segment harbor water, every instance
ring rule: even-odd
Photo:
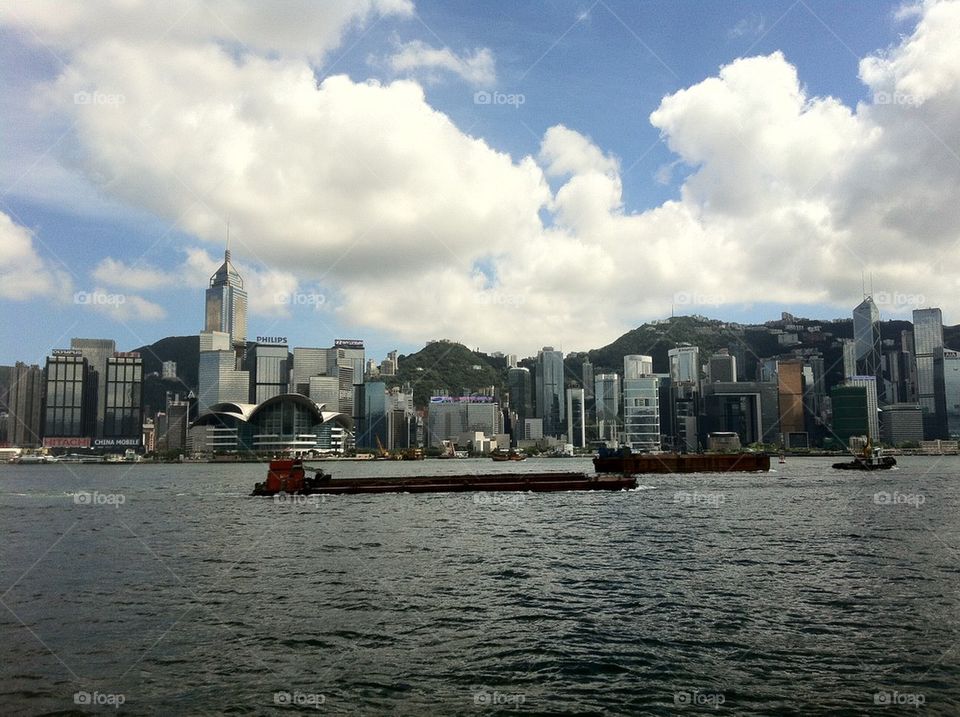
[[[0,466],[0,636],[5,658],[0,666],[0,709],[5,715],[107,711],[131,714],[265,714],[312,710],[333,714],[868,714],[887,707],[891,713],[960,714],[960,458],[914,457],[890,471],[863,473],[833,471],[827,458],[789,458],[769,473],[641,476],[639,489],[624,492],[400,494],[272,499],[247,496],[266,471],[265,464]],[[322,465],[336,477],[509,471],[592,470],[585,459],[541,459],[507,464],[476,460],[404,462],[332,462]]]

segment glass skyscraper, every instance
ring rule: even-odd
[[[853,311],[854,349],[855,368],[857,376],[872,376],[876,377],[877,396],[881,405],[885,400],[885,394],[881,361],[881,340],[879,311],[872,298],[867,296]]]
[[[243,288],[243,280],[232,264],[230,250],[225,250],[224,263],[210,279],[210,284],[205,296],[205,330],[229,333],[231,345],[245,344],[247,336],[247,295]]]
[[[564,435],[565,416],[564,371],[563,354],[552,347],[544,347],[538,354],[536,373],[536,416],[543,419],[543,430],[544,436],[560,437]]]
[[[107,359],[105,389],[106,400],[104,409],[103,438],[127,439],[139,445],[142,437],[143,411],[142,399],[143,391],[143,360],[138,353],[119,353]]]
[[[944,354],[942,316],[940,308],[913,310],[915,359],[917,370],[917,389],[918,399],[923,415],[925,438],[929,440],[947,438],[947,423],[944,378]]]
[[[530,372],[526,367],[515,367],[508,370],[508,381],[510,408],[517,415],[513,430],[513,440],[518,441],[527,438],[524,431],[526,419],[533,417],[532,394],[532,382]]]
[[[654,451],[660,449],[660,405],[659,398],[660,378],[652,373],[652,357],[642,355],[626,355],[624,359],[623,402],[623,426],[622,443],[634,451]]]

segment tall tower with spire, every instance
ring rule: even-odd
[[[228,245],[224,254],[224,262],[211,277],[205,298],[205,331],[217,331],[229,334],[231,345],[236,346],[245,343],[247,336],[247,294],[243,287],[243,280],[231,262],[231,253]]]

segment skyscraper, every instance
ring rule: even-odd
[[[514,442],[528,438],[524,433],[526,418],[533,418],[532,393],[532,381],[529,369],[522,367],[509,368],[508,375],[509,399],[511,409],[517,416],[514,426],[513,437]]]
[[[93,414],[95,423],[92,428],[94,437],[102,438],[104,434],[104,414],[106,403],[106,381],[107,361],[116,351],[115,341],[106,339],[95,339],[73,338],[71,342],[71,349],[78,350],[83,357],[87,359],[90,368],[93,372],[91,379],[95,385],[95,396],[94,403],[89,407]]]
[[[885,396],[881,363],[881,339],[879,317],[879,311],[871,296],[867,296],[853,311],[854,347],[854,356],[856,372],[858,376],[875,376],[878,395],[878,400],[883,404]]]
[[[780,429],[782,436],[782,442],[788,447],[803,447],[806,442],[805,421],[804,417],[803,362],[799,360],[777,361],[778,398],[780,415]]]
[[[939,308],[913,310],[915,358],[917,369],[917,385],[918,401],[923,412],[925,438],[929,440],[947,438],[947,424],[943,358],[944,354],[943,339],[942,314]]]
[[[722,349],[710,356],[709,363],[708,380],[711,382],[735,382],[737,379],[737,366],[736,357],[730,354],[729,349]]]
[[[247,345],[245,366],[249,372],[250,380],[250,402],[258,404],[268,399],[288,392],[289,371],[288,366],[289,353],[287,345],[278,343],[274,344],[258,343]]]
[[[560,437],[563,433],[565,418],[564,383],[564,373],[563,354],[552,347],[545,347],[538,353],[536,376],[537,401],[536,416],[543,419],[543,431],[545,436]]]
[[[599,439],[612,442],[618,440],[619,434],[618,426],[620,411],[620,378],[618,374],[597,374],[595,378],[595,412]]]
[[[584,389],[567,388],[566,393],[566,411],[568,427],[567,436],[567,441],[575,447],[584,447],[586,443],[586,419],[585,394]]]
[[[670,369],[670,377],[673,382],[682,382],[699,383],[700,377],[699,354],[699,347],[685,344],[669,350],[668,354]]]
[[[880,441],[879,404],[878,406],[877,385],[878,383],[875,376],[854,376],[846,379],[844,386],[862,387],[866,390],[867,412],[868,437],[875,443]]]
[[[7,400],[9,413],[7,431],[11,445],[19,447],[34,447],[40,445],[42,406],[42,374],[39,366],[17,362],[11,372]]]
[[[231,346],[244,344],[247,337],[247,295],[243,287],[243,280],[232,264],[230,252],[228,248],[224,254],[224,261],[220,268],[211,276],[205,299],[205,330],[229,333]]]
[[[624,359],[624,369],[623,390],[624,422],[622,442],[633,450],[642,451],[654,451],[660,449],[660,413],[659,396],[660,378],[652,373],[652,357],[643,355],[626,355]]]
[[[841,339],[842,349],[843,375],[844,379],[857,374],[856,363],[856,342],[852,339]]]
[[[57,446],[56,439],[71,438],[85,438],[84,447],[88,447],[96,425],[96,416],[95,412],[96,396],[95,372],[90,368],[87,359],[80,354],[79,350],[58,350],[46,359],[45,376],[45,400],[43,410],[44,421],[43,436],[45,445]]]
[[[103,414],[103,445],[111,447],[135,447],[140,445],[142,440],[143,408],[143,361],[140,355],[134,352],[118,353],[107,359],[105,378],[106,388],[106,401]]]

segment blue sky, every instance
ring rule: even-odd
[[[834,97],[852,113],[875,92],[859,78],[861,59],[897,45],[916,25],[917,13],[898,18],[895,2],[610,2],[417,2],[413,12],[376,14],[340,23],[341,36],[308,59],[319,81],[343,73],[355,83],[409,79],[421,85],[427,106],[447,116],[460,135],[482,139],[492,152],[506,153],[516,168],[525,156],[539,157],[548,129],[562,124],[617,163],[615,185],[623,188],[619,212],[626,216],[647,212],[684,196],[684,186],[700,167],[681,161],[649,118],[666,97],[698,85],[737,59],[780,52],[796,72],[806,98]],[[110,288],[94,270],[108,258],[135,267],[182,274],[188,250],[205,250],[212,260],[223,251],[214,228],[197,231],[157,194],[177,191],[175,171],[161,181],[148,176],[140,188],[120,157],[131,146],[110,147],[109,133],[99,134],[70,108],[52,108],[46,94],[60,75],[94,73],[96,65],[82,54],[101,43],[96,31],[48,31],[50,18],[14,16],[0,13],[0,80],[3,84],[0,211],[32,234],[32,251],[51,281],[73,295],[103,286],[107,292],[141,297],[152,306],[121,318],[57,296],[55,286],[36,293],[0,292],[3,321],[0,362],[40,362],[51,348],[67,344],[71,336],[111,337],[125,350],[166,336],[196,333],[201,329],[203,285]],[[380,359],[388,350],[415,351],[438,332],[482,349],[533,353],[540,336],[518,343],[515,326],[537,322],[549,295],[507,293],[474,301],[475,306],[522,304],[521,311],[492,320],[481,332],[468,306],[442,316],[445,295],[427,292],[410,306],[424,307],[419,337],[408,306],[397,304],[397,317],[371,307],[393,302],[403,290],[388,282],[380,294],[379,271],[391,282],[399,271],[409,287],[441,281],[440,274],[419,275],[415,264],[401,269],[403,252],[387,239],[367,257],[369,276],[356,266],[357,282],[338,276],[342,253],[303,272],[282,243],[289,213],[272,218],[278,238],[262,243],[241,216],[235,225],[234,259],[258,272],[280,271],[302,291],[322,293],[323,307],[294,306],[286,316],[273,310],[250,317],[250,334],[287,335],[292,345],[330,345],[335,338],[365,338],[369,355]],[[798,288],[796,304],[763,295],[704,304],[696,312],[731,320],[766,320],[784,310],[827,318],[843,314],[844,289],[825,288],[820,301]],[[397,71],[388,58],[414,41],[464,58],[483,49],[495,62],[495,80],[473,83],[442,67]],[[623,308],[595,334],[586,332],[591,317],[559,312],[553,325],[569,324],[571,330],[554,342],[570,349],[597,347],[645,320],[669,314],[669,299],[657,304]],[[507,286],[509,246],[472,256],[469,265],[486,269],[492,286]],[[459,249],[429,226],[419,229],[435,255],[460,255]],[[554,200],[572,173],[546,170],[547,160],[537,159]],[[545,200],[538,210],[545,232],[560,227],[562,213]],[[476,103],[477,92],[523,97],[521,105]],[[907,297],[918,290],[886,280],[885,287]],[[125,36],[129,47],[155,51],[148,41]],[[862,265],[850,262],[851,284],[859,284]],[[164,107],[171,117],[194,108]],[[243,58],[247,43],[239,42],[231,51]],[[269,58],[285,57],[284,49],[262,53]],[[403,146],[403,127],[390,139]],[[257,117],[261,127],[271,125],[271,117]],[[946,301],[935,294],[922,303]],[[318,196],[332,187],[319,182]],[[609,248],[617,239],[596,240]],[[641,271],[636,292],[644,291]]]

